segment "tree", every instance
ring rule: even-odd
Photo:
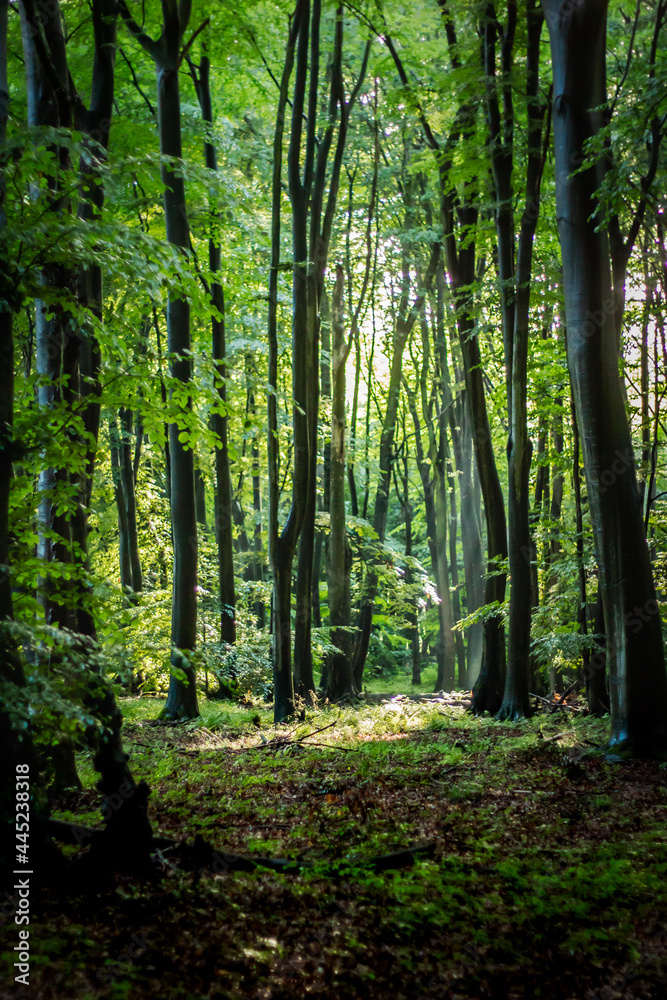
[[[212,283],[209,289],[213,309],[211,322],[212,356],[216,364],[217,388],[220,402],[211,419],[213,429],[218,439],[215,450],[216,493],[215,498],[215,522],[218,551],[218,579],[220,607],[220,642],[232,644],[236,641],[236,600],[234,572],[232,524],[232,489],[230,468],[226,381],[227,377],[224,304],[224,291],[220,280],[221,262],[220,236],[217,231],[218,213],[213,192],[209,196],[210,206],[209,267]],[[198,68],[188,59],[207,133],[205,137],[204,150],[206,167],[215,174],[217,170],[217,153],[212,133],[213,115],[210,81],[210,60],[207,50],[203,45],[201,58]]]
[[[567,325],[567,353],[577,421],[583,447],[584,463],[606,627],[612,723],[611,747],[615,753],[662,754],[667,748],[667,682],[661,626],[648,550],[644,533],[629,426],[618,368],[618,356],[611,283],[609,245],[606,230],[594,221],[602,172],[601,162],[587,163],[587,143],[600,130],[606,94],[606,46],[607,0],[585,0],[575,5],[554,0],[542,0],[549,32],[554,79],[554,130],[556,185]]]
[[[508,533],[511,586],[506,680],[503,700],[498,712],[500,718],[519,718],[529,714],[529,678],[532,544],[530,534],[529,474],[532,450],[527,423],[527,373],[530,324],[530,298],[533,246],[539,210],[540,184],[543,166],[542,133],[544,105],[539,96],[539,66],[540,38],[543,20],[539,6],[532,0],[527,1],[525,11],[527,36],[526,49],[526,92],[527,148],[524,209],[518,236],[515,232],[513,179],[515,116],[512,79],[514,42],[517,25],[517,6],[511,2],[508,6],[508,20],[501,32],[493,4],[488,4],[483,28],[490,154],[495,188],[499,286],[503,327],[509,421],[508,458]],[[502,32],[501,80],[496,79],[496,33]],[[503,115],[500,110],[499,89],[502,93]],[[518,249],[515,263],[514,246]]]
[[[169,423],[171,508],[174,555],[171,643],[171,674],[169,692],[163,712],[166,717],[174,719],[195,717],[199,714],[196,689],[196,672],[191,658],[196,646],[197,598],[197,529],[194,478],[194,452],[177,421]],[[145,33],[132,18],[124,0],[119,1],[120,12],[128,29],[154,61],[157,75],[158,112],[165,220],[168,242],[182,253],[188,254],[190,245],[184,179],[177,164],[182,158],[179,71],[183,56],[181,45],[191,14],[191,0],[162,0],[162,30],[157,42]],[[171,391],[172,399],[180,382],[185,389],[177,391],[187,410],[193,406],[189,387],[192,377],[189,303],[184,296],[171,293],[167,308],[167,327],[171,375],[175,383]]]

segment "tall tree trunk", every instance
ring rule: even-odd
[[[294,693],[291,663],[291,573],[298,528],[296,513],[293,507],[282,533],[279,528],[279,464],[280,460],[277,409],[278,365],[278,338],[277,317],[280,250],[283,140],[289,83],[294,63],[295,47],[305,13],[304,0],[298,0],[287,43],[281,80],[273,147],[271,250],[269,278],[268,331],[269,353],[268,376],[268,444],[269,514],[269,555],[273,581],[272,614],[274,705],[274,721],[282,722],[294,713]],[[307,61],[307,48],[304,56],[302,40],[299,52],[299,92],[296,98],[299,116],[303,113],[303,85],[302,79]]]
[[[331,348],[332,394],[330,479],[330,532],[328,548],[328,586],[329,620],[332,641],[348,658],[350,653],[349,629],[351,612],[350,571],[352,556],[347,533],[345,509],[345,418],[346,396],[346,363],[353,339],[346,343],[345,339],[343,309],[344,295],[344,274],[342,266],[338,264],[332,302],[332,341]]]
[[[549,515],[549,569],[548,590],[556,590],[558,579],[553,566],[562,555],[561,530],[561,519],[564,485],[564,474],[562,468],[562,461],[564,445],[563,433],[562,398],[557,396],[554,402],[557,410],[552,419],[551,437],[553,452],[555,459],[553,474]]]
[[[439,397],[442,404],[440,418],[435,420],[432,408],[439,396],[430,393],[429,369],[431,362],[430,333],[425,308],[421,316],[422,344],[422,362],[419,383],[421,410],[428,441],[428,455],[433,483],[431,501],[433,505],[429,549],[434,547],[438,557],[433,565],[440,602],[439,608],[440,636],[438,647],[438,669],[435,685],[436,691],[453,689],[455,681],[455,661],[456,651],[449,577],[447,536],[449,517],[445,471],[448,455],[448,444],[446,434],[447,421],[444,413],[449,387],[446,381],[446,356],[440,348],[438,355],[441,371],[442,392]],[[426,496],[426,483],[423,472],[427,466],[422,459],[420,466]],[[415,424],[415,434],[418,447],[420,435]],[[441,346],[442,338],[438,337],[436,342]]]
[[[314,688],[312,673],[311,608],[311,590],[316,500],[316,443],[319,388],[319,319],[309,237],[309,210],[313,184],[316,132],[317,86],[319,70],[319,35],[321,0],[313,0],[312,19],[310,0],[304,0],[299,34],[296,77],[292,111],[292,124],[289,148],[289,192],[292,209],[293,273],[292,348],[294,406],[293,415],[294,462],[293,501],[288,521],[293,523],[294,545],[298,545],[294,655],[294,689],[305,699]],[[303,174],[301,178],[302,116],[305,101],[308,67],[310,71],[310,83]],[[307,62],[310,41],[310,67]]]
[[[142,590],[143,584],[138,535],[135,482],[133,468],[132,427],[132,410],[122,407],[119,414],[120,422],[120,469],[122,486],[127,516],[128,541],[131,570],[131,587],[136,594]]]
[[[507,534],[503,496],[496,465],[486,401],[481,354],[474,313],[471,288],[475,280],[475,246],[468,236],[477,222],[477,209],[470,203],[458,207],[448,180],[448,164],[441,163],[441,188],[444,243],[447,265],[457,316],[457,326],[465,379],[465,397],[474,449],[475,463],[484,504],[487,541],[487,571],[484,598],[485,605],[504,602],[506,578],[497,564],[507,559]],[[479,674],[473,688],[472,713],[497,712],[501,704],[505,681],[505,641],[502,620],[496,616],[486,616],[483,626],[483,656]],[[455,218],[466,237],[466,242],[457,247]],[[470,495],[469,521],[476,520],[473,488]]]
[[[34,2],[25,0],[20,9],[28,94],[28,120],[30,125],[72,128],[74,97],[71,91],[60,5],[53,3],[37,12]],[[38,400],[42,408],[71,407],[78,394],[79,380],[79,338],[67,301],[74,302],[76,279],[73,271],[62,265],[50,264],[42,270],[42,285],[61,291],[64,300],[58,310],[49,311],[45,301],[35,301],[35,328],[36,366],[39,377]],[[44,576],[37,595],[46,623],[74,629],[76,620],[72,597],[72,569],[67,570],[67,576],[49,574],[48,566],[55,562],[72,565],[72,509],[63,511],[61,491],[71,477],[68,468],[41,468],[38,480],[39,505],[38,512],[39,536],[37,547],[38,556],[44,565]],[[51,211],[65,217],[71,210],[70,198],[59,190],[59,183],[54,177],[51,182],[53,200]],[[53,150],[58,166],[67,170],[71,165],[67,148],[60,146]]]
[[[580,634],[585,637],[588,633],[588,603],[584,554],[583,519],[581,488],[580,458],[581,454],[579,435],[573,400],[571,406],[573,437],[573,460],[572,473],[575,508],[576,547],[578,571],[578,606],[577,617]],[[583,654],[583,672],[590,715],[600,717],[609,711],[609,705],[606,684],[606,658],[603,647],[599,646],[596,652],[592,656],[590,650],[585,650]],[[599,617],[601,626],[604,631],[601,601],[596,597],[596,605],[599,609]],[[594,631],[597,631],[597,621],[594,625]]]
[[[212,190],[209,194],[209,208],[211,232],[208,249],[210,273],[212,277],[210,295],[212,308],[211,323],[212,355],[215,367],[217,391],[220,403],[211,416],[211,426],[217,437],[215,452],[215,526],[218,555],[218,580],[220,607],[220,639],[222,643],[234,644],[236,640],[236,600],[233,553],[233,540],[232,489],[229,450],[229,432],[227,411],[225,317],[225,305],[223,287],[219,277],[221,273],[221,249],[217,233],[218,212],[215,195]],[[206,167],[215,175],[218,169],[216,148],[213,137],[213,115],[210,82],[210,58],[204,45],[198,71],[190,62],[205,129],[204,156]]]
[[[115,0],[93,0],[92,15],[95,47],[90,103],[78,124],[87,139],[93,144],[93,157],[81,157],[79,167],[86,189],[78,209],[79,218],[87,220],[98,219],[102,216],[105,192],[100,173],[91,165],[99,160],[99,147],[108,148],[114,97],[116,38],[118,12]],[[88,515],[92,494],[100,418],[101,383],[100,379],[101,357],[100,348],[91,324],[84,324],[81,330],[79,358],[81,400],[86,404],[83,410],[83,420],[86,439],[86,459],[84,471],[78,476],[79,497],[72,523],[72,536],[81,566],[79,585],[80,595],[76,605],[77,631],[94,639],[96,630],[91,608],[92,586],[88,579],[90,571],[88,551]],[[92,313],[99,322],[102,318],[103,292],[103,278],[101,265],[94,263],[81,269],[78,279],[78,292],[80,304]]]
[[[169,424],[171,503],[174,557],[171,640],[172,644],[171,667],[185,677],[171,673],[169,693],[163,714],[169,718],[192,718],[199,714],[196,690],[196,673],[190,657],[196,646],[197,529],[194,482],[194,452],[180,441],[180,425],[174,421]],[[181,159],[180,101],[177,58],[157,64],[158,88],[158,115],[161,152],[163,156]],[[170,369],[172,377],[185,385],[191,382],[192,374],[190,331],[190,307],[186,299],[170,296],[167,308],[168,349],[171,358]],[[167,238],[172,245],[186,252],[189,248],[189,230],[185,208],[185,187],[183,177],[175,172],[170,165],[163,165],[162,174]],[[171,41],[177,50],[185,27],[183,23]],[[186,407],[191,408],[191,398]]]
[[[595,217],[601,173],[599,165],[571,173],[585,159],[585,143],[599,131],[606,93],[605,64],[607,0],[582,0],[576,6],[556,0],[542,0],[549,29],[554,77],[554,135],[556,155],[557,207],[562,254],[567,326],[567,354],[578,425],[582,440],[589,501],[606,627],[612,726],[611,745],[617,753],[662,754],[667,750],[667,680],[660,617],[641,515],[629,426],[618,368],[618,353],[614,316],[606,306],[612,299],[607,235]]]
[[[254,522],[253,533],[253,557],[251,566],[253,582],[261,582],[264,578],[264,558],[262,538],[262,501],[260,471],[260,454],[258,437],[254,436],[252,442],[251,454],[252,458],[252,477]],[[261,597],[256,596],[253,607],[254,614],[259,628],[263,628],[265,623],[265,605]],[[253,398],[253,411],[254,409],[254,396]]]
[[[505,112],[501,123],[495,79],[495,18],[485,25],[486,70],[492,81],[487,98],[493,170],[497,204],[496,216],[499,252],[499,275],[501,286],[510,432],[508,443],[508,539],[511,585],[506,683],[498,718],[517,719],[529,715],[530,639],[532,596],[531,564],[533,556],[530,528],[529,474],[532,449],[527,422],[527,382],[530,300],[533,244],[539,211],[539,194],[542,169],[541,137],[544,108],[539,98],[539,51],[543,15],[533,0],[526,0],[526,15],[528,32],[526,74],[528,130],[528,159],[526,173],[524,209],[519,232],[516,270],[513,258],[515,237],[512,198],[512,149],[514,122],[511,100],[504,100]],[[502,89],[511,89],[512,49],[517,8],[510,4],[502,49]]]
[[[207,524],[206,519],[206,483],[203,474],[199,465],[195,464],[194,475],[195,501],[196,522],[201,528],[206,529]]]
[[[455,465],[458,469],[461,486],[461,507],[466,506],[466,521],[462,518],[462,542],[467,585],[471,588],[468,597],[469,611],[475,610],[481,603],[481,541],[476,518],[471,521],[472,511],[471,500],[472,494],[469,469],[472,460],[471,441],[464,439],[467,424],[465,406],[453,397],[449,363],[445,316],[445,280],[443,271],[439,270],[436,276],[436,320],[433,330],[434,344],[442,387],[439,426],[441,446],[444,450],[447,469],[447,490],[443,488],[444,504],[449,493],[448,529],[449,533],[449,571],[451,583],[451,615],[453,624],[462,618],[459,585],[457,545],[458,525]],[[459,686],[467,688],[479,671],[482,635],[480,624],[475,624],[468,630],[469,662],[466,666],[466,654],[463,636],[459,629],[454,635]],[[447,429],[451,437],[453,456],[452,461],[447,443]],[[423,353],[428,354],[428,332],[425,331]],[[468,473],[464,471],[463,449],[467,451]]]
[[[484,389],[481,357],[475,323],[469,311],[470,307],[465,293],[458,295],[464,310],[458,317],[459,338],[464,362],[467,401],[472,429],[476,464],[484,500],[487,535],[487,573],[484,597],[485,605],[504,602],[506,577],[498,568],[498,562],[507,559],[507,539],[504,503],[494,455]],[[471,709],[474,714],[481,714],[485,711],[495,714],[501,705],[505,680],[505,652],[504,629],[501,619],[496,616],[486,616],[483,627],[483,656],[479,675],[474,685]]]
[[[349,115],[364,80],[370,51],[370,42],[366,46],[359,75],[348,100],[346,100],[343,76],[343,5],[339,3],[336,12],[332,58],[330,68],[331,80],[327,121],[315,144],[315,124],[318,96],[320,0],[314,0],[311,37],[310,80],[308,123],[309,134],[305,149],[304,180],[301,190],[309,195],[309,231],[307,259],[311,262],[306,271],[306,291],[303,305],[307,305],[305,335],[306,362],[308,375],[304,384],[309,439],[307,493],[303,527],[299,541],[296,599],[294,679],[307,700],[314,686],[312,660],[311,619],[311,601],[316,493],[317,455],[316,451],[319,392],[318,370],[319,362],[320,314],[324,291],[324,283],[333,223],[336,210],[343,156],[347,139]],[[328,162],[336,125],[338,130],[327,190]]]
[[[459,474],[461,539],[463,554],[467,614],[472,613],[482,605],[484,600],[484,583],[482,574],[483,560],[480,524],[476,514],[473,481],[475,459],[465,388],[457,398],[455,408],[450,409],[451,417],[450,426],[457,470]],[[466,680],[468,689],[475,684],[480,674],[483,652],[483,624],[479,622],[472,625],[467,631],[466,670]],[[457,429],[451,427],[455,422]]]
[[[413,554],[412,537],[412,525],[414,514],[410,501],[409,486],[409,470],[407,440],[405,432],[405,419],[403,419],[403,437],[400,478],[400,486],[395,466],[394,474],[396,493],[403,515],[405,526],[405,553],[406,559],[411,559]],[[409,602],[405,617],[408,624],[406,635],[409,641],[411,666],[411,678],[412,684],[418,686],[421,682],[421,654],[418,621],[418,601],[413,597]],[[415,581],[412,566],[407,566],[404,579],[406,587],[414,586]]]
[[[168,696],[163,711],[164,717],[172,719],[193,718],[199,715],[196,688],[196,672],[192,662],[192,654],[196,646],[197,604],[197,529],[194,480],[194,452],[180,440],[181,426],[175,421],[169,424],[171,507],[171,517],[174,554],[171,634],[171,672]],[[128,28],[154,61],[157,75],[158,121],[161,155],[166,158],[161,166],[166,233],[168,242],[184,255],[189,253],[190,241],[183,174],[169,161],[182,159],[179,71],[182,39],[190,17],[191,3],[187,0],[163,5],[162,33],[156,43],[132,19],[123,0],[119,0],[120,12]],[[166,310],[171,377],[187,387],[192,378],[189,301],[171,293]],[[191,410],[192,402],[188,395],[186,408]]]
[[[131,595],[133,589],[132,568],[130,548],[127,505],[125,496],[121,460],[121,438],[117,420],[115,416],[109,423],[109,430],[112,477],[118,520],[119,567],[121,587],[125,595]]]

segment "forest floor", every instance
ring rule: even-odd
[[[148,882],[118,875],[107,885],[39,893],[32,901],[30,987],[14,989],[8,977],[0,995],[43,1000],[130,1000],[159,997],[163,1000],[288,1000],[310,996],[339,1000],[452,1000],[474,998],[605,1000],[667,997],[667,766],[649,762],[607,763],[602,756],[608,725],[569,710],[543,711],[520,725],[473,718],[460,706],[396,697],[383,703],[312,711],[298,726],[273,728],[268,707],[204,703],[202,721],[180,725],[154,723],[161,699],[123,699],[124,737],[134,775],[151,784],[150,817],[155,834],[192,841],[197,833],[221,852],[306,860],[313,867],[294,875],[265,870],[192,874],[165,865]],[[89,754],[78,757],[85,790],[68,793],[55,804],[54,816],[99,825],[99,797]],[[364,867],[362,859],[424,844],[436,845],[432,856],[403,869],[378,873]],[[7,922],[0,928],[7,971],[17,929]]]

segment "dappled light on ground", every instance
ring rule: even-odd
[[[42,898],[35,918],[35,948],[50,964],[36,967],[33,998],[140,998],[148,996],[254,1000],[303,996],[391,998],[548,997],[587,1000],[625,976],[625,997],[656,997],[667,972],[664,873],[667,869],[667,771],[654,762],[609,765],[603,758],[606,722],[545,712],[517,726],[469,716],[461,709],[400,699],[385,704],[313,712],[299,725],[272,727],[267,710],[254,705],[241,725],[211,712],[201,723],[154,725],[128,701],[124,734],[135,774],[151,782],[150,817],[156,835],[191,843],[198,834],[218,852],[289,859],[311,866],[299,874],[202,870],[186,873],[164,863],[149,885],[121,876],[102,887],[72,889],[63,926],[56,896]],[[363,867],[365,858],[431,844],[433,857],[395,871],[378,873]],[[90,787],[59,801],[59,817],[97,824],[98,794]],[[126,957],[133,936],[143,945],[136,957]]]

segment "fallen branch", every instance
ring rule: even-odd
[[[369,858],[344,858],[328,862],[278,858],[244,856],[218,850],[197,834],[192,843],[178,841],[165,837],[154,836],[151,845],[157,861],[160,865],[201,874],[206,871],[217,873],[241,871],[248,872],[263,868],[282,874],[297,874],[302,871],[317,869],[324,875],[336,875],[350,869],[362,868],[377,872],[412,866],[415,860],[432,857],[435,851],[435,844],[425,844]],[[49,831],[54,838],[65,843],[82,845],[103,832],[103,828],[92,828],[52,818],[49,822]]]
[[[528,697],[534,698],[547,705],[553,710],[556,708],[568,709],[575,712],[580,712],[582,709],[567,704],[555,702],[551,699],[548,699],[534,693],[530,693]]]
[[[543,739],[542,743],[545,744],[557,741],[565,736],[571,735],[572,730],[568,730]]]
[[[316,869],[323,875],[341,875],[345,870],[361,868],[377,872],[412,866],[416,860],[434,856],[435,844],[422,845],[368,858],[349,859],[345,858],[328,862],[319,861],[314,862],[291,859],[243,856],[217,850],[197,834],[192,844],[176,843],[173,849],[162,851],[165,861],[174,856],[178,857],[180,868],[201,874],[205,871],[220,873],[228,871],[253,871],[264,868],[283,874],[297,874],[302,871]]]
[[[562,707],[563,704],[566,698],[577,685],[579,682],[576,678],[567,688],[563,693],[558,700],[551,709],[551,713],[555,712],[557,708]]]
[[[302,744],[304,740],[309,738],[335,726],[338,720],[334,720],[332,723],[301,736],[296,739],[292,739],[292,734],[297,730],[292,730],[292,732],[283,736],[279,736],[271,740],[267,740],[262,736],[262,743],[238,749],[234,748],[227,748],[228,752],[237,753],[242,753],[257,750],[282,749],[288,746],[296,746]],[[310,744],[313,746],[330,746],[321,744]],[[347,749],[345,748],[340,748],[330,747],[333,749]]]

